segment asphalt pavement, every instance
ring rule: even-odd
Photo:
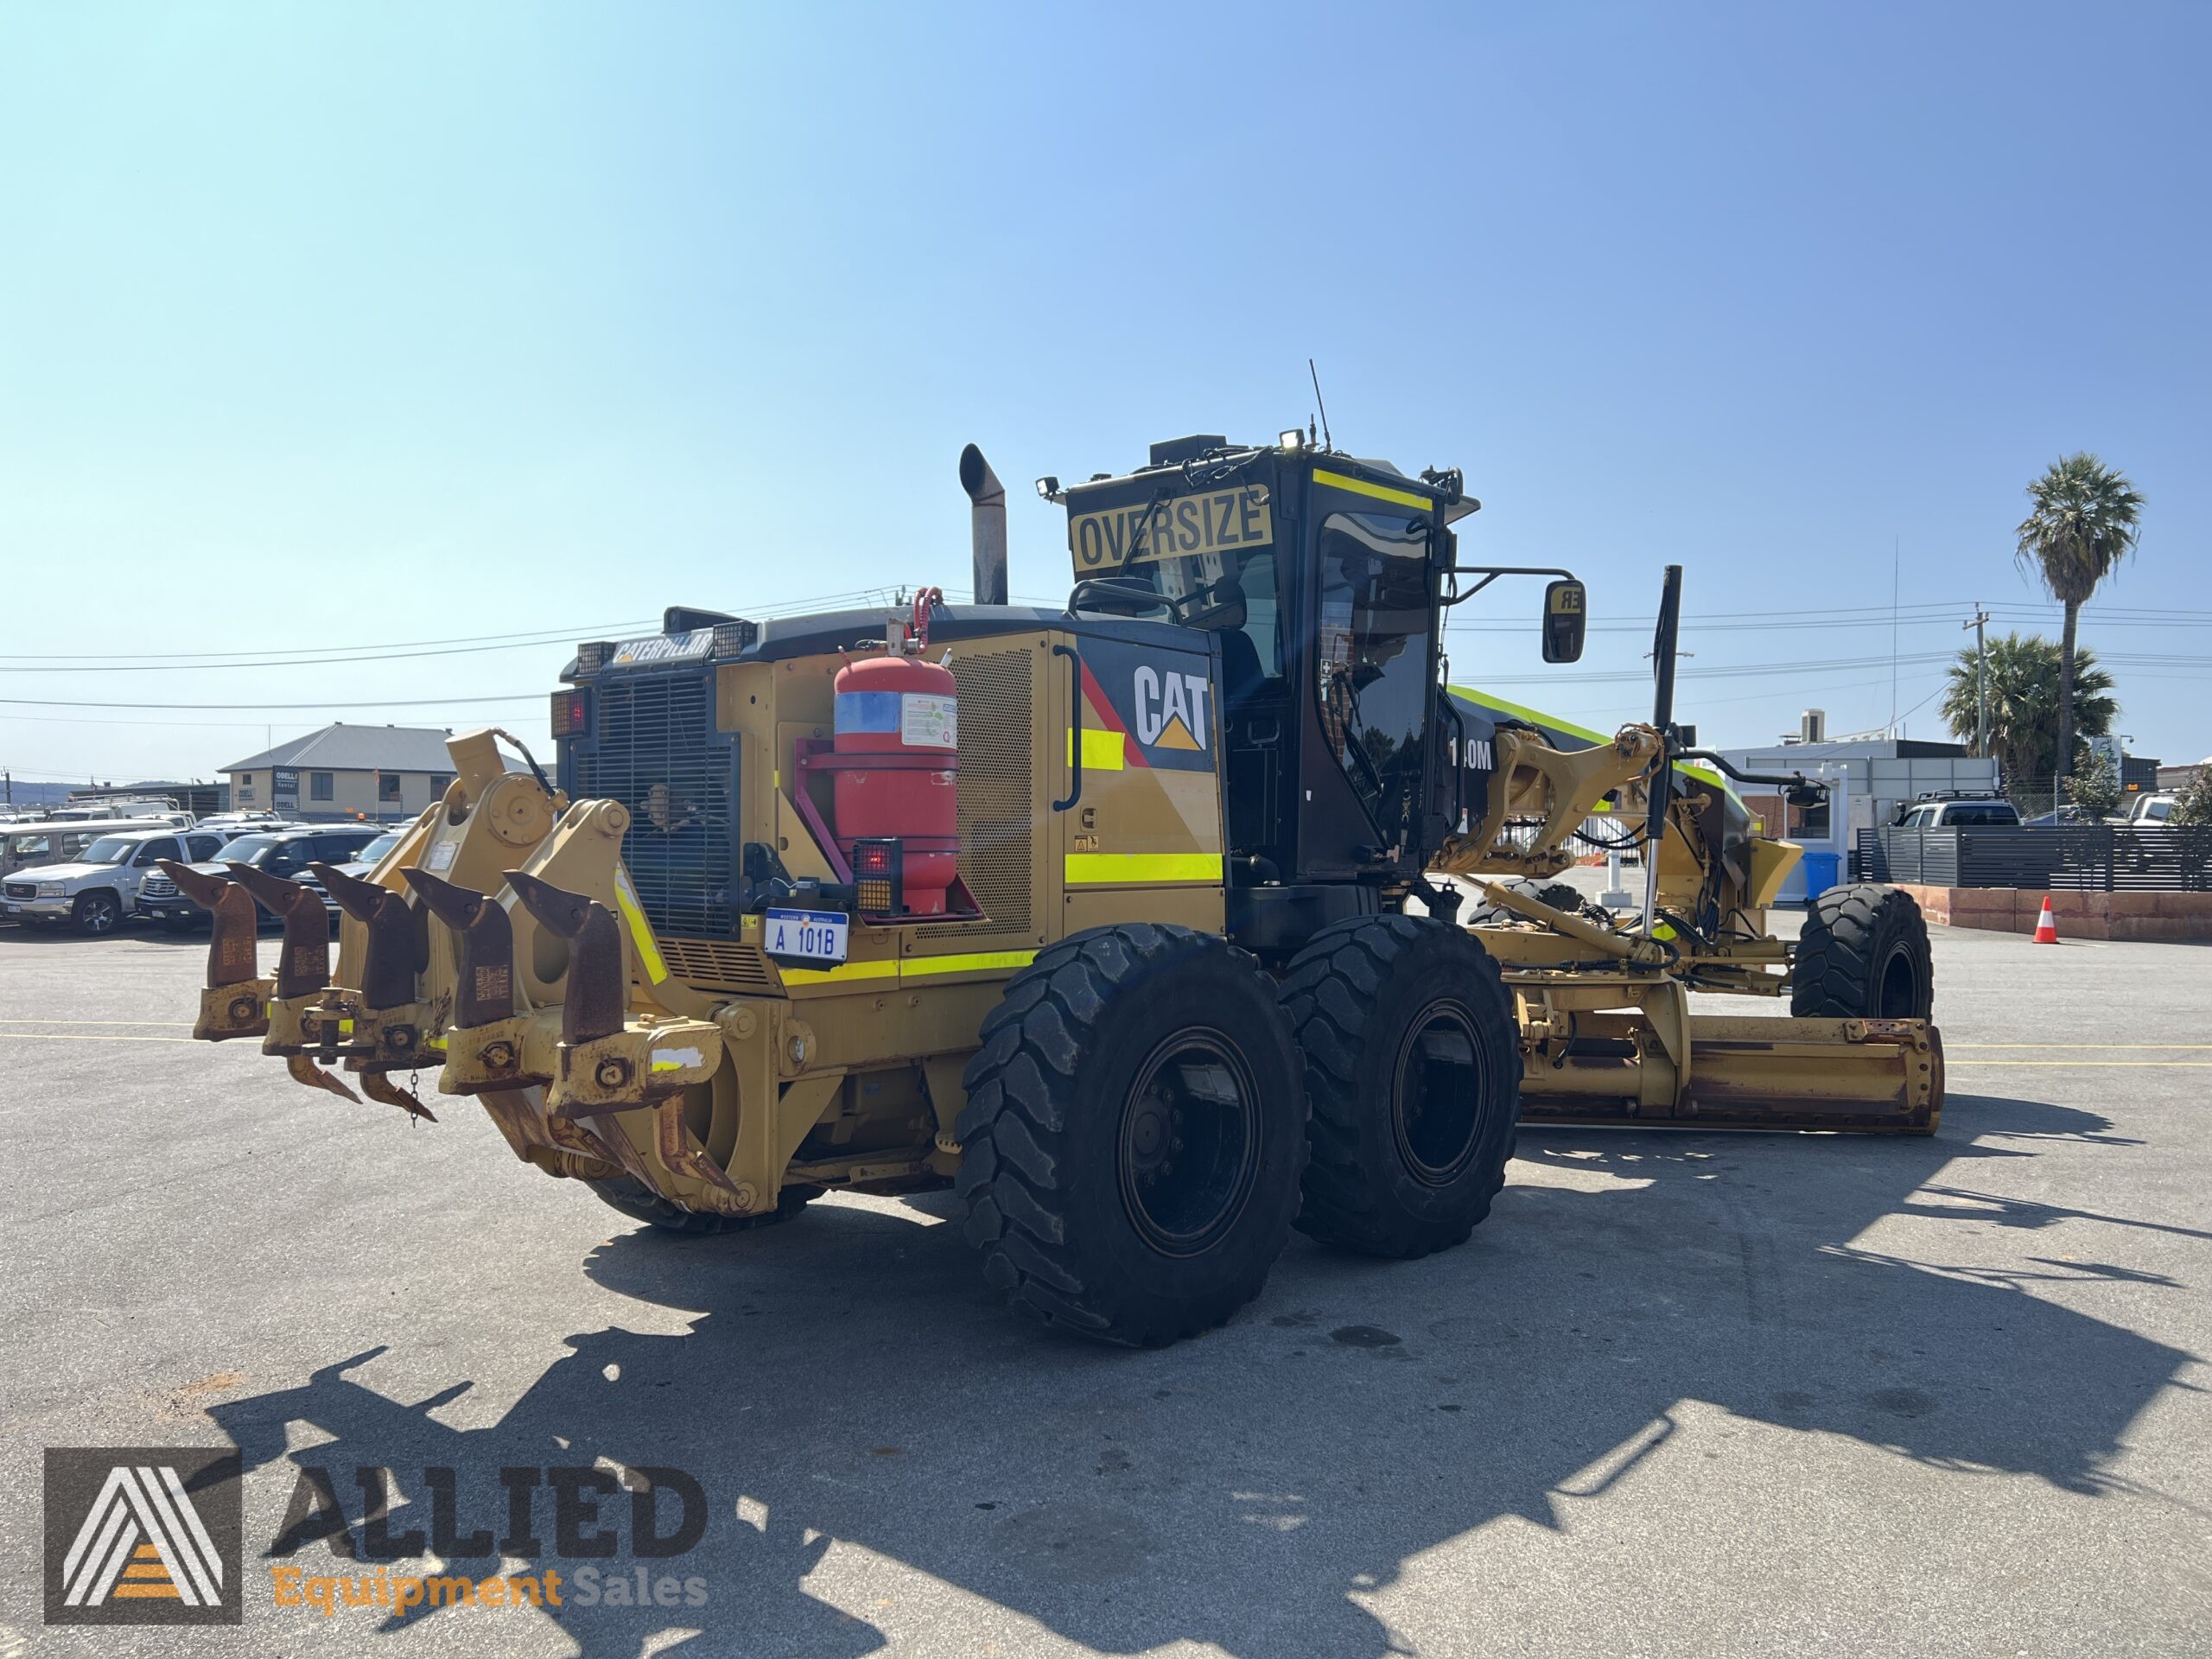
[[[2136,944],[2033,946],[2019,937],[1936,931],[1937,1009],[1950,1057],[1950,1105],[1933,1140],[1527,1129],[1497,1210],[1468,1245],[1414,1264],[1372,1263],[1294,1239],[1260,1300],[1224,1329],[1162,1352],[1103,1351],[1016,1322],[984,1287],[944,1196],[825,1198],[790,1225],[713,1240],[660,1235],[517,1161],[472,1103],[439,1100],[436,1126],[301,1090],[249,1044],[189,1044],[201,947],[148,934],[93,941],[0,932],[0,1659],[21,1654],[1190,1655],[1351,1659],[1373,1655],[2183,1655],[2212,1651],[2212,948]],[[42,1623],[41,1454],[48,1446],[238,1446],[243,1457],[244,1625],[229,1629],[48,1627]],[[348,1608],[338,1586],[435,1575],[560,1573],[562,1605]],[[473,1529],[557,1546],[557,1489],[584,1492],[606,1471],[594,1516],[566,1515],[578,1552],[468,1558]],[[327,1471],[356,1560],[320,1537],[272,1554],[289,1518],[314,1534],[320,1497],[307,1469]],[[626,1484],[664,1534],[696,1487],[704,1535],[688,1550],[652,1556]],[[373,1560],[379,1532],[430,1534],[407,1560]]]

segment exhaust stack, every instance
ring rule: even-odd
[[[1006,499],[1004,487],[977,447],[972,442],[964,448],[959,460],[959,476],[963,488],[970,498],[974,603],[1004,606],[1008,601],[1008,577]]]

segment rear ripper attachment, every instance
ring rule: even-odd
[[[209,1041],[257,1035],[299,1083],[359,1101],[338,1066],[371,1098],[435,1122],[435,1114],[392,1075],[438,1066],[442,1093],[479,1096],[518,1154],[559,1174],[605,1178],[626,1173],[678,1203],[743,1211],[746,1198],[683,1122],[679,1097],[708,1084],[724,1058],[716,1023],[668,1007],[663,998],[693,999],[637,963],[640,954],[659,961],[617,855],[630,816],[618,802],[569,804],[539,777],[507,772],[487,732],[451,741],[458,779],[366,880],[323,863],[310,866],[344,917],[335,973],[323,899],[303,885],[235,862],[226,878],[174,865],[172,876],[214,919],[197,1036]],[[258,975],[256,901],[279,918],[284,932],[274,975]]]

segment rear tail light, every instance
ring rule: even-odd
[[[550,699],[550,724],[552,735],[557,739],[585,734],[589,728],[589,692],[580,690],[554,692]]]
[[[856,908],[864,915],[893,916],[903,912],[903,849],[899,837],[856,840],[853,846],[852,864],[856,892]]]

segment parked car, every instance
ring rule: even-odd
[[[1919,801],[1906,811],[1899,821],[1899,826],[1923,830],[1949,829],[1967,826],[2018,825],[2022,822],[2017,807],[2008,800],[1977,798],[1962,798]]]
[[[2179,797],[2172,793],[2146,793],[2136,797],[2132,803],[2125,822],[2138,827],[2161,827],[2168,823]]]
[[[2045,828],[2093,825],[2100,821],[2095,817],[2079,805],[2065,804],[2052,810],[2025,820],[2025,827]]]
[[[194,868],[212,874],[228,875],[228,862],[248,863],[270,874],[296,880],[306,874],[310,861],[341,865],[357,857],[364,847],[384,833],[379,825],[305,825],[253,831],[232,841],[194,863]],[[179,931],[207,924],[208,912],[156,872],[156,893],[144,901],[147,914]]]
[[[365,878],[385,855],[399,841],[402,831],[385,830],[363,847],[348,861],[329,861],[345,874]],[[340,909],[330,898],[318,878],[310,871],[304,871],[296,879],[318,893],[335,917]]]
[[[92,843],[104,836],[138,831],[168,830],[170,826],[153,820],[136,819],[124,822],[90,823],[76,821],[20,822],[8,827],[0,837],[0,879],[20,870],[77,861]]]
[[[86,846],[74,861],[43,866],[7,878],[0,886],[0,900],[10,918],[35,926],[68,923],[82,934],[107,935],[140,910],[140,893],[148,877],[161,874],[154,867],[156,861],[214,857],[220,850],[220,842],[213,834],[166,830],[103,834]]]

